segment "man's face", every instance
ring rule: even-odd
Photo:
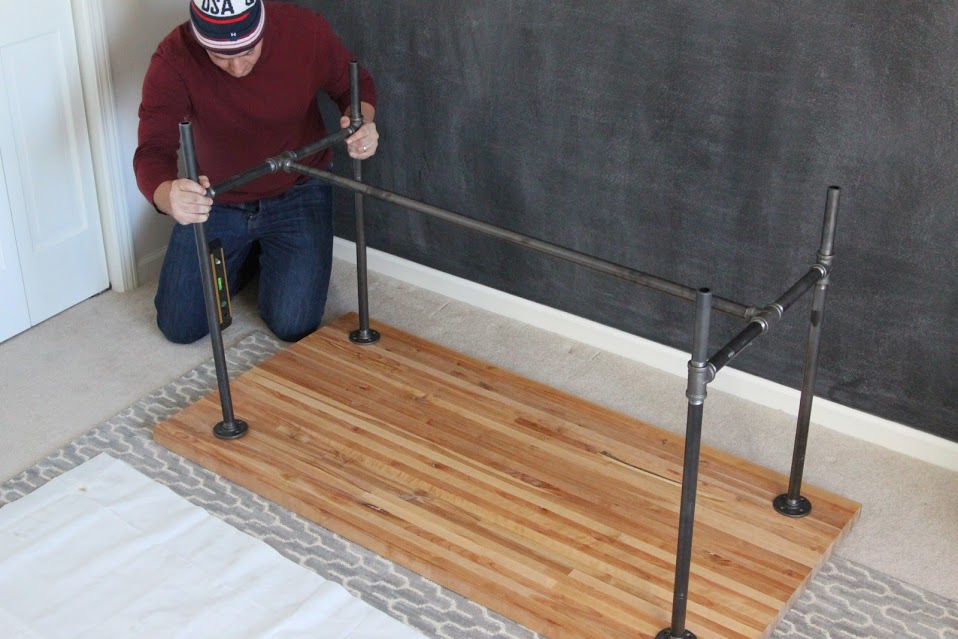
[[[247,51],[238,54],[228,55],[207,51],[210,58],[215,65],[233,77],[240,78],[249,74],[259,59],[262,51],[263,42],[259,41],[254,47]]]

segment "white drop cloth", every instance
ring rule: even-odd
[[[235,529],[123,463],[103,454],[56,478],[25,497],[0,508],[0,635],[5,639],[253,639],[423,639],[423,635],[352,596],[345,589],[284,558],[266,544]]]

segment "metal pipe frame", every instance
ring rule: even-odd
[[[655,639],[695,639],[695,635],[685,627],[686,619],[695,504],[702,422],[707,386],[724,367],[759,336],[769,331],[782,317],[786,311],[813,286],[814,291],[797,430],[788,492],[775,498],[772,506],[781,514],[795,518],[809,515],[812,507],[810,501],[800,494],[817,365],[825,296],[834,255],[833,248],[837,220],[840,188],[831,186],[828,191],[822,237],[817,263],[790,288],[753,318],[744,329],[706,361],[709,296],[707,289],[700,289],[696,311],[696,322],[687,394],[689,401],[686,434],[686,446],[681,499],[671,626],[658,634]]]
[[[723,368],[745,349],[754,339],[767,332],[782,319],[785,313],[795,302],[818,282],[827,276],[828,270],[817,263],[801,278],[775,301],[753,317],[747,326],[709,359],[709,365],[712,369],[713,375]]]
[[[362,126],[358,65],[354,60],[351,64],[351,122],[347,128],[305,147],[269,159],[263,164],[207,190],[212,198],[251,180],[281,170],[317,178],[354,193],[357,225],[357,273],[359,293],[360,328],[349,336],[353,342],[365,345],[379,340],[379,334],[369,328],[367,267],[364,225],[364,195],[426,215],[677,297],[696,303],[695,327],[686,394],[688,399],[687,425],[671,626],[661,631],[655,639],[695,639],[695,635],[685,627],[704,406],[709,382],[758,337],[768,332],[805,293],[814,288],[798,423],[788,492],[774,499],[774,507],[781,514],[792,517],[806,516],[812,505],[800,493],[819,352],[825,297],[831,271],[839,198],[839,187],[829,187],[822,236],[817,262],[773,303],[761,308],[713,296],[709,289],[696,289],[496,226],[362,182],[362,161],[353,160],[353,180],[300,164],[297,160],[345,140]],[[224,421],[216,427],[231,432],[247,426],[233,418],[219,324],[216,320],[215,295],[208,263],[204,225],[196,224],[196,233],[217,373],[223,405]],[[708,358],[708,335],[712,309],[749,320],[748,325],[713,355]],[[187,155],[191,179],[196,180],[195,156],[188,122],[181,125],[181,142]]]

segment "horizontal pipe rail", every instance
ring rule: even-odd
[[[801,278],[775,301],[751,319],[748,325],[712,356],[708,362],[713,376],[737,356],[755,339],[767,331],[780,320],[788,309],[809,290],[828,275],[828,269],[820,264],[816,264]]]
[[[326,181],[337,186],[424,214],[528,248],[628,281],[693,302],[696,300],[697,289],[681,285],[671,281],[597,258],[490,224],[363,183],[290,161],[283,168],[288,171],[294,171]],[[715,296],[713,300],[713,309],[741,318],[752,318],[760,309]]]
[[[734,337],[724,346],[715,353],[708,361],[713,376],[737,356],[755,339],[764,333],[766,330],[763,324],[756,321],[752,321],[738,334]]]
[[[247,183],[264,176],[274,173],[276,169],[269,161],[254,168],[229,178],[222,183],[207,189],[207,194],[210,198],[214,198]]]
[[[331,147],[345,140],[358,130],[362,126],[363,122],[361,118],[357,121],[354,121],[348,126],[337,132],[333,133],[318,141],[282,155],[281,157],[291,162],[304,158]]]
[[[296,160],[304,158],[331,147],[346,139],[358,130],[358,126],[350,125],[350,126],[294,151],[285,152],[275,157],[267,159],[264,163],[240,174],[231,177],[207,190],[207,194],[210,198],[214,198],[258,178],[277,172]]]
[[[827,275],[827,269],[817,263],[800,279],[789,289],[781,295],[774,305],[781,308],[782,314],[797,301],[817,283]]]

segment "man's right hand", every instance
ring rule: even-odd
[[[199,183],[185,178],[163,182],[156,190],[154,194],[154,204],[158,209],[174,218],[180,224],[185,225],[205,222],[208,218],[213,202],[211,198],[206,195],[210,182],[207,176],[199,176]]]

